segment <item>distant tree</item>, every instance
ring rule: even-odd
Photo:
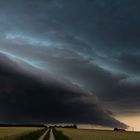
[[[73,128],[77,128],[77,125],[75,124],[74,123]]]
[[[114,128],[114,131],[118,131],[118,128]]]
[[[125,131],[125,129],[114,128],[114,131]]]

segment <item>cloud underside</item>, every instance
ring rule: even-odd
[[[66,81],[66,83],[62,83],[58,80],[54,81],[54,80],[50,75],[45,77],[45,82],[41,81],[40,77],[32,76],[28,74],[22,73],[17,73],[17,63],[9,59],[5,55],[1,54],[0,56],[1,60],[0,64],[0,117],[1,123],[41,123],[41,122],[46,123],[64,123],[95,124],[104,126],[115,127],[121,127],[126,128],[126,125],[113,118],[110,114],[108,110],[103,109],[98,100],[96,96],[90,94],[85,92],[78,87]],[[4,61],[3,63],[2,58]],[[12,62],[12,67],[11,65]]]
[[[133,115],[139,114],[140,104],[140,57],[140,43],[139,39],[140,33],[140,20],[139,16],[140,10],[140,1],[126,0],[70,0],[42,0],[38,1],[32,0],[16,0],[12,1],[0,1],[0,54],[0,63],[1,69],[0,78],[1,108],[0,113],[1,119],[6,120],[6,116],[10,116],[7,120],[11,118],[34,118],[34,121],[42,120],[51,121],[62,121],[72,122],[70,121],[93,123],[112,126],[114,120],[108,113],[110,109],[114,114]],[[97,96],[103,103],[96,100]],[[108,109],[106,111],[103,107]],[[13,109],[8,109],[9,107]]]

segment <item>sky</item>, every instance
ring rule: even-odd
[[[0,3],[0,123],[66,123],[89,124],[98,125],[106,127],[120,127],[122,128],[135,127],[140,131],[139,125],[136,120],[140,121],[140,44],[140,1],[136,0],[48,0],[1,0]]]

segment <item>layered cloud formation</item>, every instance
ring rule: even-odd
[[[140,9],[139,11],[140,2],[129,0],[82,0],[42,0],[38,1],[34,0],[16,0],[12,1],[0,1],[0,42],[1,78],[4,78],[5,83],[1,88],[1,108],[4,119],[9,111],[9,116],[17,117],[30,118],[36,116],[34,121],[39,121],[60,122],[65,121],[65,122],[92,123],[103,125],[114,126],[116,125],[125,127],[125,125],[117,121],[110,115],[110,111],[116,114],[139,114],[140,105],[139,100],[140,84],[139,65],[140,51],[139,47],[140,43],[139,38],[140,35],[139,18]],[[13,101],[13,115],[7,108]],[[7,106],[2,104],[7,102]],[[23,108],[20,113],[19,108]],[[8,93],[4,93],[7,89]],[[5,119],[9,120],[10,118]]]
[[[113,127],[117,126],[122,127],[127,127],[126,125],[116,120],[110,115],[108,110],[103,109],[98,100],[96,96],[92,95],[67,81],[63,79],[57,79],[57,76],[51,76],[50,74],[36,69],[29,64],[17,58],[14,60],[9,58],[4,54],[0,54],[0,65],[1,63],[0,71],[1,91],[0,89],[1,99],[0,97],[1,108],[0,106],[1,111],[0,115],[1,123],[60,123],[76,123],[80,124],[82,123],[86,124],[87,123],[100,125],[105,126]],[[24,70],[22,67],[24,64]],[[20,63],[20,65],[17,64]]]

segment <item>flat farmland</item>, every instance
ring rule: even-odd
[[[15,140],[19,138],[27,135],[31,133],[35,133],[39,131],[40,131],[44,132],[42,130],[44,129],[40,127],[0,127],[0,140]]]
[[[64,135],[68,138],[70,139],[68,140],[140,140],[140,132],[130,132],[124,131],[126,132],[115,131],[99,130],[93,130],[81,129],[61,128],[57,128],[57,131],[62,131],[63,135]]]

